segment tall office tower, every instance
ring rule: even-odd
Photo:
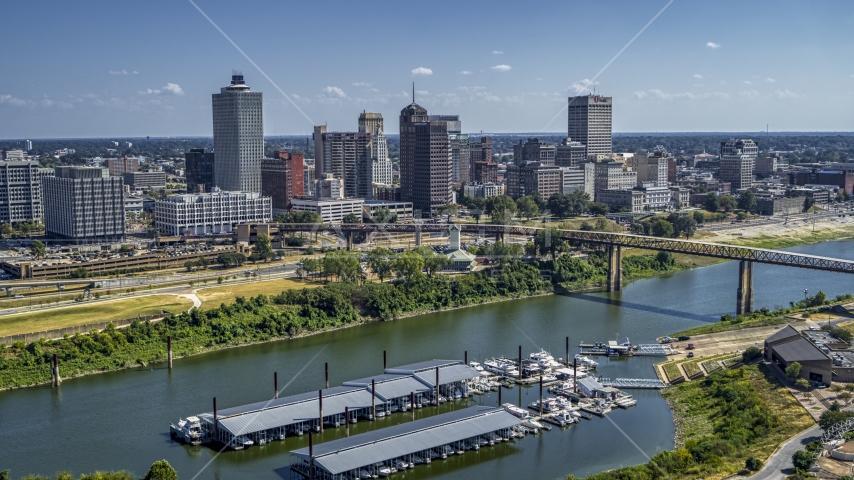
[[[261,173],[260,168],[261,160],[264,156],[264,144],[262,98],[262,92],[251,92],[250,87],[245,85],[242,74],[233,74],[230,86],[221,89],[221,93],[212,95],[215,162],[215,185],[224,191],[235,191],[261,192]]]
[[[28,152],[32,150],[32,144],[31,140],[25,140],[24,142],[24,146],[23,150],[26,152]]]
[[[41,180],[38,161],[9,160],[11,161],[0,161],[0,223],[17,223],[31,220],[41,222],[43,210]]]
[[[471,183],[471,170],[470,155],[469,136],[465,134],[455,134],[449,134],[449,142],[451,151],[452,167],[452,182],[456,184],[467,183]]]
[[[626,190],[634,188],[637,184],[637,172],[632,171],[623,163],[609,160],[594,163],[594,187],[595,189],[594,200],[598,202],[600,192],[608,190]]]
[[[586,146],[586,156],[612,153],[612,97],[592,95],[569,97],[568,102],[568,136]]]
[[[721,143],[720,160],[720,181],[723,183],[729,182],[733,193],[741,189],[752,187],[753,173],[755,160],[758,155],[758,145],[751,139],[732,139]]]
[[[324,136],[327,131],[326,125],[314,126],[313,136],[315,155],[315,178],[318,180],[325,178],[324,159]]]
[[[372,169],[372,183],[383,184],[387,185],[392,184],[392,163],[388,156],[387,140],[381,127],[376,133],[372,141],[371,147]]]
[[[518,144],[514,145],[514,163],[519,166],[525,162],[538,162],[545,166],[555,165],[555,153],[556,147],[552,144],[548,144],[537,138],[528,138],[527,142],[524,143],[520,140]]]
[[[556,146],[555,157],[555,165],[563,167],[574,167],[586,159],[586,146],[580,142],[573,141],[568,137],[562,140],[561,144]]]
[[[193,149],[185,153],[185,174],[188,193],[201,193],[212,192],[215,185],[215,154],[209,149],[202,148],[198,149]]]
[[[77,243],[85,243],[123,241],[125,236],[125,214],[122,177],[109,175],[107,168],[76,167],[56,167],[55,176],[43,178],[43,184],[45,229],[47,233],[70,239]]]
[[[490,183],[497,183],[497,178],[498,166],[492,159],[492,137],[481,137],[480,141],[476,142],[470,141],[469,147],[470,157],[470,181],[474,183],[479,183],[483,184]]]
[[[315,159],[304,159],[303,176],[303,195],[314,195],[314,187],[316,179],[315,172]]]
[[[626,165],[632,168],[633,171],[637,172],[637,180],[638,184],[652,184],[657,187],[666,187],[669,185],[668,180],[668,160],[671,158],[665,148],[659,144],[652,153],[644,153],[636,154],[626,159]]]
[[[364,193],[366,188],[370,193],[371,181],[370,177],[372,164],[371,154],[372,136],[370,132],[328,132],[322,135],[323,141],[323,148],[324,179],[328,173],[344,181],[345,197],[357,197]],[[368,186],[360,185],[365,183],[366,181]]]
[[[380,131],[384,131],[383,116],[379,113],[371,113],[363,111],[358,120],[358,132],[367,132],[376,135]]]
[[[416,217],[430,217],[435,209],[451,201],[452,197],[451,182],[451,163],[449,139],[449,120],[431,121],[424,108],[415,103],[413,91],[413,102],[400,111],[400,161],[401,201],[412,202]]]
[[[304,154],[276,150],[271,158],[264,158],[261,163],[262,179],[262,195],[272,199],[272,215],[276,216],[289,212],[291,201],[295,196],[304,195]]]

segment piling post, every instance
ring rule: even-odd
[[[439,383],[439,368],[438,365],[435,369],[436,385],[436,403],[438,409],[438,407],[440,402],[439,401],[440,394]]]
[[[413,422],[415,419],[415,413],[414,396],[414,392],[411,392],[410,397],[410,402],[411,416]]]
[[[499,385],[498,390],[498,405],[500,408],[503,404],[502,403],[502,387],[503,386]]]
[[[214,434],[215,438],[218,438],[218,426],[217,405],[217,401],[216,397],[213,397],[213,406],[214,428]]]
[[[566,351],[565,364],[568,368],[569,364],[569,338],[567,335],[566,340]]]
[[[541,418],[543,414],[543,379],[542,375],[540,375],[539,380],[539,414]]]
[[[464,354],[464,364],[467,365],[468,365],[468,358],[467,351],[465,351]]]
[[[371,384],[372,406],[372,412],[373,420],[376,420],[376,406],[375,379],[372,379]]]
[[[278,398],[279,393],[278,388],[278,379],[277,372],[274,372],[274,398]]]
[[[350,408],[345,406],[345,432],[347,437],[349,437],[349,426],[350,422],[349,409]]]
[[[53,374],[54,386],[58,387],[61,383],[61,379],[59,371],[58,357],[56,353],[54,353],[53,358]]]
[[[310,456],[309,463],[309,479],[313,479],[313,439],[312,435],[313,433],[310,429],[309,434],[309,458]]]
[[[383,367],[384,373],[387,368],[387,353],[385,349],[383,352]]]
[[[577,372],[577,360],[575,357],[573,363],[573,368],[574,380],[573,385],[574,393],[576,393],[577,395],[578,390],[578,386],[577,381],[578,383]]]
[[[172,336],[170,335],[168,336],[167,337],[167,352],[168,368],[172,370],[173,364],[173,359],[172,340]]]
[[[329,387],[329,373],[328,362],[326,362],[325,365],[325,379],[326,385],[325,383],[327,390]]]
[[[319,433],[323,433],[323,410],[322,403],[323,393],[322,389],[318,391],[319,409]]]
[[[522,352],[522,347],[520,344],[518,348],[519,360],[519,376],[520,384],[523,377]]]

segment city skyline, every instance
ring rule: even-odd
[[[511,4],[471,4],[457,6],[459,19],[479,14],[478,25],[408,6],[380,7],[380,13],[353,23],[365,15],[346,3],[331,5],[334,15],[323,14],[305,5],[281,5],[254,2],[249,9],[234,11],[226,3],[212,0],[194,3],[265,73],[259,72],[191,3],[155,2],[150,9],[128,11],[129,18],[117,23],[115,9],[58,5],[46,11],[33,4],[8,5],[11,18],[40,17],[45,22],[75,23],[75,34],[62,39],[29,35],[21,22],[9,25],[9,53],[0,62],[6,71],[19,72],[0,88],[0,129],[4,138],[46,138],[124,136],[211,136],[209,94],[216,92],[232,69],[242,70],[253,91],[264,92],[265,135],[311,134],[313,124],[327,124],[330,131],[349,129],[353,117],[366,109],[392,119],[410,100],[409,84],[416,80],[416,100],[431,112],[460,114],[472,132],[563,132],[566,98],[593,90],[614,98],[614,132],[692,131],[761,131],[769,124],[772,131],[853,131],[854,121],[847,113],[854,105],[854,68],[836,59],[850,58],[854,44],[845,34],[854,14],[854,6],[816,4],[806,8],[766,3],[738,5],[739,16],[731,14],[736,3],[697,4],[682,2],[531,4],[528,9],[549,14],[513,17]],[[368,62],[339,50],[346,40],[366,28],[379,30],[382,61]],[[395,31],[394,24],[416,18],[427,31],[456,32],[426,44],[418,43]],[[560,29],[566,18],[607,18],[609,30],[593,35],[586,29]],[[277,38],[256,33],[272,29],[283,17],[289,20],[289,35]],[[531,34],[509,40],[503,33],[511,23]],[[814,76],[802,72],[821,65],[821,95],[809,93],[819,88]],[[324,36],[316,35],[316,26],[323,24]],[[463,55],[447,55],[451,46]],[[384,132],[394,136],[396,124]]]

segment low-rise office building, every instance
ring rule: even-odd
[[[349,214],[353,214],[361,218],[363,214],[363,206],[365,202],[363,199],[332,199],[320,200],[300,198],[294,198],[291,203],[292,211],[311,211],[317,213],[321,218],[324,223],[341,223],[344,217]]]
[[[624,209],[629,212],[634,213],[640,213],[644,211],[644,195],[642,191],[631,189],[612,189],[610,190],[601,190],[596,192],[596,196],[597,202],[603,203],[614,209]]]
[[[145,172],[133,171],[123,173],[124,184],[129,186],[133,190],[137,190],[150,187],[165,187],[167,182],[167,174],[164,172]]]
[[[123,241],[125,237],[125,210],[122,177],[109,176],[109,170],[105,168],[75,167],[56,167],[54,176],[43,178],[44,209],[45,229],[48,234],[70,239],[77,243],[86,243]]]
[[[155,214],[157,229],[166,235],[200,235],[232,232],[234,225],[248,223],[266,223],[272,219],[272,206],[270,197],[265,197],[257,192],[241,192],[215,191],[210,193],[170,195],[164,200],[157,200]]]
[[[476,183],[463,186],[464,195],[475,198],[490,198],[488,197],[503,195],[505,191],[505,186],[502,184],[489,183],[483,184]]]
[[[390,213],[396,215],[398,223],[405,220],[412,220],[413,216],[413,206],[411,202],[376,200],[365,200],[362,207],[362,217],[367,220],[373,219],[376,212],[382,209],[388,209]]]

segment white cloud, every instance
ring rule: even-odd
[[[346,98],[347,96],[343,90],[336,86],[327,86],[323,91],[325,96],[332,97],[342,98]]]
[[[729,94],[721,92],[712,92],[696,94],[690,92],[676,93],[666,93],[659,89],[652,89],[645,92],[635,92],[635,96],[640,99],[648,97],[667,101],[679,99],[695,100],[700,99],[708,99],[712,98],[721,99],[729,99]]]
[[[184,91],[178,84],[172,83],[167,83],[165,86],[159,89],[155,89],[147,88],[146,90],[138,91],[139,95],[159,95],[162,93],[171,93],[175,95],[184,95]]]
[[[738,94],[739,96],[744,97],[750,99],[756,99],[761,94],[757,91],[755,90],[752,90],[748,91],[740,91]]]
[[[0,104],[4,103],[8,103],[14,106],[27,106],[27,101],[17,98],[9,94],[2,94],[0,97]]]
[[[464,70],[458,73],[461,73],[459,74],[466,75],[470,75],[473,73],[470,71]]]
[[[512,68],[511,66],[503,64],[499,65],[497,65],[490,68],[495,71],[506,72],[511,70]]]
[[[417,67],[419,68],[412,69],[411,73],[415,76],[428,76],[433,74],[433,71],[431,69],[423,67]]]
[[[421,90],[417,90],[414,92],[418,95],[422,95],[427,96],[431,94],[427,91]]]
[[[494,50],[491,52],[495,55],[500,55],[504,53],[503,51],[495,50]]]
[[[579,81],[574,82],[568,87],[565,90],[569,91],[570,90],[574,91],[576,95],[579,95],[586,92],[589,92],[591,86],[598,84],[598,82],[594,82],[586,78]]]
[[[176,95],[184,95],[184,91],[182,89],[178,84],[172,83],[168,83],[163,87],[163,91],[172,93]]]
[[[353,85],[351,86],[358,87],[369,87],[373,86],[373,82],[356,82],[351,84]]]
[[[783,90],[776,90],[774,94],[779,99],[794,99],[798,97],[799,95],[787,89]]]
[[[647,95],[647,93],[642,91],[638,91],[633,94],[639,99],[642,99],[646,97]]]
[[[111,75],[132,75],[130,74],[137,75],[138,73],[138,71],[127,72],[129,71],[122,69],[124,70],[117,71],[119,70],[110,70],[108,73]]]
[[[748,85],[752,85],[752,82],[747,80],[746,79],[743,83]]]
[[[768,77],[770,78],[766,78],[765,81],[767,83],[774,83],[776,80],[772,78]]]
[[[716,49],[721,47],[721,45],[713,42],[707,42],[706,46],[709,48]]]
[[[697,79],[703,79],[704,77],[700,74],[694,74],[693,77]]]

